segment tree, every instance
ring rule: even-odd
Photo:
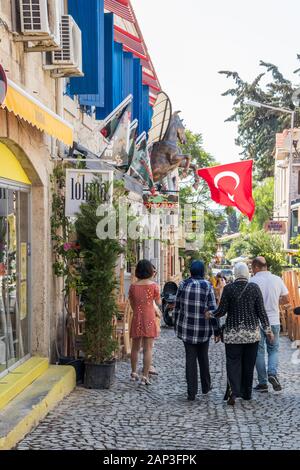
[[[256,172],[259,178],[263,178],[274,175],[274,166],[273,155],[275,144],[275,134],[282,131],[286,128],[290,128],[290,115],[279,113],[263,108],[259,108],[251,107],[245,104],[245,100],[252,100],[272,105],[278,107],[283,107],[293,110],[292,95],[295,89],[291,82],[282,75],[277,66],[273,64],[260,61],[260,65],[267,71],[260,74],[250,83],[243,80],[237,72],[225,71],[218,72],[229,78],[233,79],[235,83],[235,87],[231,88],[224,92],[222,96],[234,96],[233,113],[226,121],[233,121],[238,123],[238,136],[235,143],[243,149],[241,154],[243,159],[254,159],[256,166]],[[269,79],[266,85],[262,85],[262,80]],[[299,54],[296,59],[300,60]]]
[[[226,260],[230,261],[235,258],[242,256],[246,256],[246,257],[250,255],[249,248],[249,236],[244,234],[242,235],[241,233],[241,236],[233,241],[225,255],[226,259]]]
[[[269,269],[273,274],[280,275],[286,263],[285,254],[283,250],[283,244],[281,239],[279,236],[268,234],[263,229],[250,234],[242,234],[241,237],[234,241],[226,254],[226,259],[230,261],[230,260],[240,256],[245,256],[252,259],[258,256],[262,256],[266,259]]]
[[[240,222],[240,231],[244,233],[252,232],[258,231],[264,228],[265,222],[272,218],[273,213],[274,195],[274,178],[269,177],[264,180],[260,183],[257,183],[252,194],[256,204],[255,215],[250,223],[246,217],[241,217]]]
[[[224,221],[224,217],[221,211],[212,211],[209,207],[209,202],[211,201],[210,194],[207,184],[203,181],[200,181],[199,189],[195,190],[192,186],[192,178],[182,181],[180,187],[180,203],[182,210],[185,205],[190,205],[194,208],[202,207],[204,211],[204,231],[203,246],[198,251],[186,253],[181,249],[181,254],[186,260],[186,273],[187,275],[190,262],[194,259],[201,259],[208,265],[215,254],[217,245],[217,238],[220,224]],[[208,167],[216,164],[215,159],[202,148],[202,138],[201,134],[195,134],[188,130],[186,132],[187,140],[187,144],[181,145],[181,149],[184,154],[188,154],[192,156],[192,163],[196,164],[199,168]]]
[[[201,168],[207,167],[217,164],[213,156],[212,156],[203,149],[203,140],[201,134],[186,130],[186,136],[187,140],[186,144],[180,144],[180,147],[183,154],[190,155],[192,156],[192,163]],[[181,185],[180,196],[187,200],[193,200],[194,204],[199,204],[203,206],[209,202],[210,198],[210,194],[206,183],[201,179],[198,189],[195,191],[192,186],[193,184],[193,176],[189,176],[186,180],[183,181]]]
[[[229,206],[225,208],[225,212],[227,219],[227,233],[231,234],[234,233],[238,232],[239,228],[239,221],[236,210],[233,207]]]
[[[115,270],[119,255],[124,252],[117,238],[100,239],[97,235],[97,225],[107,219],[107,214],[102,215],[98,215],[98,207],[102,202],[98,197],[86,203],[81,205],[79,214],[75,223],[78,239],[81,249],[81,268],[80,273],[82,281],[85,287],[82,298],[83,298],[84,310],[86,320],[84,338],[84,351],[88,362],[96,364],[104,363],[111,360],[113,353],[118,345],[113,337],[113,318],[118,312],[116,297],[116,293],[117,283]],[[108,216],[114,217],[112,210]]]
[[[270,270],[273,274],[280,275],[282,272],[283,267],[286,263],[282,240],[279,236],[273,235],[267,233],[263,230],[249,235],[249,252],[252,258],[259,256],[264,256],[267,262],[268,266]]]

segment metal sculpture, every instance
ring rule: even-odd
[[[182,168],[184,171],[183,176],[186,177],[189,170],[193,170],[195,179],[194,186],[197,189],[199,182],[199,177],[197,173],[197,166],[191,163],[192,157],[189,155],[182,154],[177,144],[179,139],[180,143],[184,144],[187,142],[185,128],[182,121],[179,116],[180,110],[173,113],[163,140],[154,143],[151,150],[151,164],[154,182],[158,183],[172,171],[177,168]]]

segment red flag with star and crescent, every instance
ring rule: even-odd
[[[253,159],[244,161],[206,168],[198,170],[198,175],[206,181],[210,189],[212,200],[222,205],[236,207],[251,220],[252,220],[255,210],[255,203],[252,196],[252,177]]]

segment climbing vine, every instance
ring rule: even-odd
[[[84,286],[81,280],[81,276],[79,271],[80,261],[80,247],[76,240],[76,235],[74,223],[72,219],[65,216],[65,175],[68,164],[60,163],[54,168],[53,174],[51,175],[52,195],[51,235],[54,256],[53,267],[54,274],[58,277],[63,277],[65,281],[64,291],[67,295],[71,289],[75,289],[78,294],[82,293]]]
[[[64,278],[65,284],[64,290],[67,295],[74,288],[79,295],[87,288],[82,281],[81,266],[81,259],[80,246],[77,240],[77,236],[75,226],[75,220],[65,216],[65,199],[66,169],[70,167],[70,163],[61,163],[56,164],[51,177],[52,193],[51,237],[52,240],[54,257],[53,266],[54,275]],[[132,264],[136,264],[137,260],[137,242],[128,238],[125,246],[124,253],[126,260]],[[125,188],[124,182],[119,180],[114,180],[113,203],[116,210],[120,199],[121,198],[128,196],[128,192]],[[128,215],[127,224],[130,224],[136,217],[132,215]]]

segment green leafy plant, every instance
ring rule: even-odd
[[[81,271],[80,273],[82,282],[86,287],[82,296],[86,321],[85,325],[84,342],[84,351],[89,362],[99,364],[110,361],[117,346],[117,342],[113,338],[113,326],[112,322],[113,318],[118,312],[116,297],[115,293],[117,286],[116,274],[115,270],[119,255],[125,251],[122,247],[117,238],[112,239],[110,238],[102,239],[98,238],[96,230],[99,222],[103,221],[107,214],[101,215],[97,215],[97,208],[102,201],[100,199],[90,200],[87,204],[82,205],[75,224],[78,239],[81,249]]]
[[[80,275],[78,271],[78,267],[80,263],[80,246],[77,242],[74,224],[71,219],[65,216],[65,177],[66,165],[60,162],[54,169],[51,176],[52,190],[52,202],[51,229],[51,236],[54,256],[53,267],[54,274],[58,277],[64,278],[64,289],[66,296],[74,288],[79,295],[84,289],[84,285],[82,284]]]
[[[252,258],[259,256],[263,256],[266,260],[269,268],[272,273],[277,275],[281,275],[283,268],[286,264],[285,254],[284,254],[282,241],[279,236],[273,235],[267,233],[263,230],[257,232],[250,235],[248,240],[249,246],[249,252]]]

